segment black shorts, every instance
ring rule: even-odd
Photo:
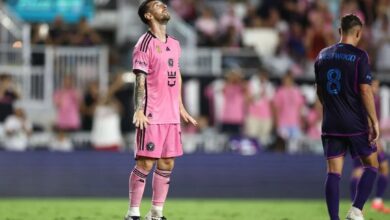
[[[338,157],[345,156],[348,149],[352,158],[368,156],[377,151],[376,146],[370,145],[369,141],[368,134],[361,134],[363,135],[351,136],[334,136],[322,135],[322,142],[324,151],[324,155],[325,155],[327,159],[337,158]]]

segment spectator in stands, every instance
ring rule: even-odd
[[[305,41],[305,45],[307,53],[307,58],[312,61],[313,61],[321,50],[331,44],[335,42],[335,36],[334,36],[332,23],[333,19],[331,13],[329,12],[328,5],[324,3],[321,3],[321,1],[317,1],[313,8],[309,13],[308,17],[309,21],[309,26],[306,31]]]
[[[359,7],[363,14],[366,19],[365,18],[365,23],[367,26],[371,26],[375,20],[377,15],[375,10],[377,6],[376,3],[378,1],[374,0],[365,0],[357,2],[359,3]]]
[[[120,109],[119,113],[121,118],[121,130],[123,133],[127,133],[135,130],[135,128],[131,122],[133,116],[134,108],[133,98],[134,88],[133,89],[134,83],[123,80],[125,79],[124,74],[118,74],[114,76],[113,81],[110,86],[108,91],[110,97],[114,97],[118,102]],[[134,74],[129,74],[133,77],[134,77]]]
[[[264,64],[266,67],[268,69],[276,76],[282,77],[287,71],[289,71],[294,75],[298,75],[302,74],[302,70],[301,66],[297,65],[294,61],[289,54],[289,52],[287,49],[287,38],[284,33],[279,33],[279,42],[274,54],[272,55],[274,56],[264,57]]]
[[[243,22],[236,14],[234,8],[233,4],[229,4],[227,10],[221,15],[219,23],[220,27],[220,31],[223,36],[229,36],[233,42],[231,42],[235,45],[239,45],[240,40],[241,40],[244,27]]]
[[[240,34],[238,34],[238,32],[235,26],[229,26],[226,31],[226,32],[223,33],[219,40],[220,44],[219,46],[227,49],[230,48],[237,48],[242,47],[242,38]]]
[[[268,16],[264,19],[263,26],[263,27],[276,29],[276,30],[280,32],[284,32],[287,29],[286,24],[280,17],[279,10],[275,8],[270,8],[267,14]]]
[[[62,17],[61,16],[57,16],[54,20],[52,25],[49,30],[49,37],[54,45],[68,45],[69,43],[69,35],[70,35],[69,31],[65,25]]]
[[[390,66],[389,62],[390,58],[390,23],[387,14],[383,13],[383,14],[379,15],[378,19],[375,22],[373,26],[372,33],[373,31],[373,41],[375,46],[376,52],[375,56],[376,60],[376,65],[377,70],[382,71],[390,70]]]
[[[82,130],[87,131],[91,131],[92,129],[92,125],[93,117],[96,107],[97,104],[99,100],[100,95],[99,94],[99,85],[97,81],[92,81],[87,85],[87,89],[84,95],[83,101],[81,104],[81,115],[82,127],[81,125]]]
[[[208,119],[209,124],[215,127],[221,123],[222,122],[223,114],[223,110],[224,94],[223,89],[225,85],[225,80],[221,78],[217,78],[212,82],[205,87],[204,91],[204,95],[207,100],[207,102],[206,106],[208,105],[207,113]]]
[[[25,151],[28,146],[28,139],[32,132],[32,123],[28,120],[24,111],[21,107],[15,107],[14,113],[6,118],[4,125],[5,136],[4,145],[5,149],[11,151]]]
[[[80,107],[80,94],[78,90],[74,86],[74,79],[72,75],[66,75],[63,79],[63,86],[57,90],[54,94],[54,103],[57,111],[55,124],[56,128],[65,131],[77,131],[80,127],[80,115],[79,111]]]
[[[0,124],[4,123],[5,119],[10,115],[13,114],[13,105],[16,100],[20,98],[20,94],[16,87],[15,83],[14,83],[12,78],[10,74],[2,73],[4,74],[0,74]]]
[[[98,33],[90,27],[86,18],[81,18],[77,26],[76,33],[72,36],[71,41],[72,44],[78,46],[92,46],[97,45],[102,43],[102,40]]]
[[[68,136],[68,133],[76,131],[80,128],[81,124],[80,119],[80,106],[81,100],[79,91],[74,87],[74,80],[73,75],[65,75],[63,79],[63,86],[55,91],[53,99],[56,109],[56,113],[55,130],[56,134],[55,138],[50,146],[51,150],[60,151],[70,151],[73,149],[73,145],[71,141]]]
[[[297,21],[293,21],[290,23],[290,27],[287,42],[287,48],[288,52],[291,57],[296,63],[303,64],[306,52],[304,38],[304,28],[302,24]]]
[[[270,144],[270,138],[273,126],[272,101],[274,94],[274,87],[269,80],[267,70],[261,69],[258,74],[250,79],[249,84],[249,94],[248,113],[245,120],[245,133],[248,137],[255,138],[262,146]]]
[[[93,121],[93,125],[91,137],[91,141],[93,146],[95,150],[102,151],[119,151],[122,145],[123,145],[122,136],[120,128],[120,105],[117,100],[113,97],[106,96],[100,99],[98,104],[94,113]]]
[[[305,116],[306,129],[305,133],[309,147],[313,152],[322,152],[323,148],[322,149],[321,136],[322,114],[322,106],[318,99],[317,99],[313,105],[309,108],[308,109],[307,113]]]
[[[216,18],[212,9],[206,6],[204,7],[203,7],[201,11],[201,15],[196,19],[195,24],[195,28],[197,29],[198,37],[198,44],[201,46],[215,46],[217,41],[218,31],[218,23],[217,18]]]
[[[364,15],[364,14],[359,7],[359,3],[358,0],[342,0],[340,6],[340,17],[341,17],[347,14],[353,14],[357,15],[360,19],[366,23],[366,19]]]
[[[171,0],[170,3],[171,6],[175,11],[182,19],[188,23],[193,24],[195,20],[197,15],[196,6],[198,4],[199,0],[198,1],[194,0]]]
[[[306,0],[282,0],[284,1],[279,1],[279,9],[282,19],[290,23],[291,22],[295,20],[300,21],[302,22],[304,19],[306,11],[305,10],[305,6],[307,6]]]
[[[273,102],[274,106],[274,110],[276,119],[277,133],[287,144],[287,152],[292,153],[296,153],[300,150],[299,147],[298,142],[302,135],[301,128],[301,116],[304,105],[304,99],[302,94],[299,88],[294,84],[294,80],[291,73],[287,73],[282,80],[282,84],[277,90]]]
[[[39,45],[51,44],[51,40],[49,34],[49,30],[47,24],[37,24],[32,26],[32,44]]]
[[[243,22],[246,28],[258,28],[262,26],[262,22],[263,22],[261,18],[258,14],[257,12],[257,8],[252,4],[251,4],[248,2],[246,6],[246,14],[244,18],[243,17]]]
[[[240,134],[242,125],[243,125],[245,114],[245,103],[247,96],[247,88],[246,83],[243,78],[242,72],[238,69],[234,69],[226,74],[226,79],[225,84],[223,90],[224,99],[224,103],[222,117],[222,131],[232,135],[236,135]]]

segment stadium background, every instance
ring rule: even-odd
[[[389,86],[390,30],[390,2],[386,0],[283,0],[251,0],[243,1],[199,0],[170,0],[169,5],[172,16],[167,32],[179,40],[183,49],[181,67],[184,80],[184,100],[188,109],[200,122],[200,128],[183,127],[183,140],[186,156],[177,160],[170,197],[175,198],[277,199],[281,201],[295,199],[322,199],[326,166],[319,137],[319,124],[321,120],[315,102],[313,61],[320,49],[338,41],[338,18],[344,13],[356,13],[364,19],[367,27],[360,47],[369,53],[373,74],[381,81],[380,94],[384,149],[389,153],[390,92]],[[137,15],[138,0],[68,0],[36,1],[10,0],[1,2],[0,13],[0,73],[11,77],[10,89],[21,96],[16,100],[1,102],[0,151],[0,198],[0,210],[5,210],[7,203],[17,198],[113,198],[121,198],[126,207],[128,173],[134,165],[132,158],[134,129],[131,125],[134,76],[131,72],[131,55],[134,44],[146,30]],[[247,137],[244,127],[250,115],[248,103],[241,101],[251,94],[259,72],[268,72],[272,90],[278,91],[286,75],[292,76],[304,100],[302,104],[288,103],[279,107],[288,109],[297,106],[296,125],[302,135],[283,139],[274,112],[266,117],[273,124],[267,141]],[[80,100],[76,106],[82,119],[80,125],[65,130],[57,128],[69,116],[59,119],[56,93],[68,79],[72,80]],[[25,121],[32,131],[20,130],[20,139],[7,137],[5,111],[10,105],[25,112]],[[342,197],[347,200],[349,195],[348,182],[352,164],[347,159],[342,183]],[[223,89],[232,84],[234,96],[224,96]],[[271,106],[279,100],[273,94],[267,102]],[[325,220],[325,207],[322,203],[320,213]],[[146,187],[146,198],[151,196],[150,187]],[[384,219],[383,214],[373,219]],[[16,140],[16,147],[9,143]],[[240,109],[236,113],[230,109]],[[232,114],[241,116],[231,118]]]

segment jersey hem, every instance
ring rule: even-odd
[[[173,124],[182,124],[179,122],[150,122],[147,124],[152,125],[158,125]]]
[[[357,136],[369,133],[366,131],[362,132],[354,133],[346,133],[348,134],[340,133],[329,133],[323,132],[322,135],[325,136],[337,136],[342,137]]]
[[[133,73],[135,74],[140,73],[147,75],[148,75],[148,73],[141,69],[133,69]]]

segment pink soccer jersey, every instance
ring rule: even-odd
[[[180,78],[179,59],[181,52],[180,44],[177,40],[169,36],[167,36],[166,42],[162,42],[149,31],[140,38],[133,51],[133,72],[140,71],[146,74],[146,97],[144,101],[145,103],[145,115],[148,117],[150,124],[176,124],[180,123],[179,103],[179,96],[180,92],[179,83]]]
[[[301,109],[304,105],[304,98],[302,94],[298,88],[292,87],[280,87],[276,93],[274,99],[274,106],[278,109],[279,113],[278,118],[278,126],[282,127],[287,126],[300,126],[300,119]]]

